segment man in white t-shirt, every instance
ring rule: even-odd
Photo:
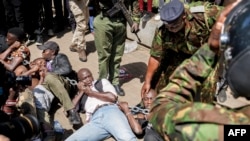
[[[93,78],[92,74],[89,69],[83,68],[78,71],[78,95],[82,95],[84,94],[88,95],[85,105],[85,110],[87,114],[87,123],[66,139],[66,141],[85,140],[101,141],[112,136],[117,140],[136,141],[137,139],[131,129],[125,114],[121,111],[116,103],[117,101],[117,94],[112,84],[106,79],[101,79],[99,83],[101,83],[102,89],[95,87],[96,82]]]

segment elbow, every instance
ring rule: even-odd
[[[112,94],[112,96],[110,98],[111,102],[115,103],[117,100],[117,96],[116,96]]]

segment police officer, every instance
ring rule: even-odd
[[[112,0],[112,2],[103,0],[99,0],[99,3],[101,11],[94,19],[94,29],[95,33],[94,36],[95,40],[95,44],[97,51],[98,55],[99,71],[99,79],[104,78],[108,78],[114,86],[117,92],[120,96],[124,96],[125,94],[119,83],[119,71],[120,65],[124,51],[125,46],[126,34],[126,20],[121,10],[116,11],[117,9],[113,5],[119,0]],[[140,13],[138,4],[135,1],[133,8],[132,16],[133,24],[131,30],[133,32],[138,30],[139,21]],[[129,3],[125,3],[126,6]],[[129,1],[124,1],[127,2]]]
[[[220,12],[222,7],[220,7],[209,2],[204,2],[200,1],[196,2],[192,2],[188,4],[184,4],[179,0],[173,0],[163,6],[160,11],[160,17],[164,24],[160,28],[156,30],[155,37],[154,37],[150,54],[151,55],[148,62],[148,66],[144,84],[143,85],[141,91],[141,95],[148,92],[150,88],[154,88],[157,92],[168,83],[168,79],[170,75],[179,64],[185,59],[189,57],[203,44],[207,41],[211,28],[214,23],[216,18]]]
[[[75,52],[77,52],[79,56],[79,60],[83,62],[85,62],[87,61],[86,48],[85,31],[86,32],[89,15],[88,10],[88,5],[89,1],[87,0],[69,0],[69,4],[70,8],[71,11],[74,16],[76,27],[74,31],[70,47],[70,51]]]
[[[213,28],[207,43],[202,46],[191,58],[186,60],[178,67],[170,78],[170,82],[159,94],[153,104],[150,115],[150,121],[152,124],[154,129],[166,140],[223,140],[224,125],[229,124],[235,125],[241,124],[245,125],[250,123],[250,115],[249,111],[250,105],[249,96],[250,98],[249,79],[249,73],[250,69],[249,65],[249,37],[247,34],[250,28],[249,18],[250,6],[250,1],[246,0],[237,0],[236,2],[226,7],[221,14]],[[218,87],[217,102],[214,104],[208,104],[193,101],[194,97],[199,94],[198,88],[210,73],[214,66],[218,61],[218,55],[221,53],[222,61],[218,62],[223,66],[220,84]],[[219,44],[221,44],[220,49],[223,51],[219,53]]]

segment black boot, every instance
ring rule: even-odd
[[[81,124],[81,120],[80,116],[76,111],[75,109],[72,109],[68,111],[68,116],[69,114],[68,118],[71,124],[76,125],[77,124]]]
[[[123,89],[118,85],[114,85],[114,87],[118,95],[123,96],[125,96],[125,93]]]

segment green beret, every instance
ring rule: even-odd
[[[177,0],[172,0],[168,3],[167,3],[161,8],[160,13],[161,20],[165,22],[172,22],[179,18],[182,14],[184,10],[184,5],[181,1]]]

